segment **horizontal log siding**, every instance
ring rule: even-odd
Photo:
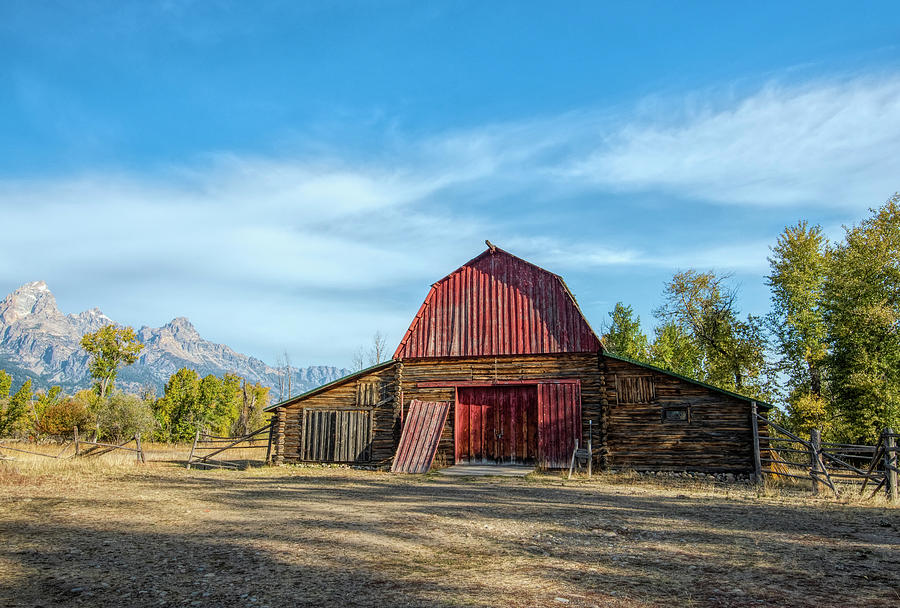
[[[609,415],[606,437],[608,453],[607,465],[613,469],[658,470],[751,473],[754,467],[749,403],[668,375],[615,359],[603,358],[607,375],[605,384]],[[650,375],[655,393],[649,404],[623,403],[615,388],[625,386],[622,379]],[[690,422],[662,422],[662,411],[665,406],[686,406],[690,406]]]
[[[595,457],[599,454],[600,420],[600,380],[598,353],[575,353],[571,354],[557,354],[435,359],[404,359],[401,385],[404,409],[408,408],[412,399],[427,401],[451,401],[451,410],[441,436],[435,463],[449,465],[454,463],[455,456],[454,443],[455,396],[453,387],[419,387],[418,383],[427,382],[477,381],[481,382],[547,379],[577,379],[581,381],[582,412],[582,442],[587,440],[588,420],[592,419],[594,432],[593,446]]]
[[[401,363],[370,373],[331,388],[297,403],[278,408],[276,416],[275,463],[300,461],[301,425],[304,410],[308,408],[369,410],[373,411],[372,447],[370,464],[383,465],[389,464],[394,454],[397,439],[395,425],[399,423],[398,381]],[[358,402],[360,391],[357,387],[362,383],[364,388],[361,393],[366,394],[366,383],[376,382],[383,387],[380,401],[374,406],[359,406]]]

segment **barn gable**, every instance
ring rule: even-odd
[[[393,359],[457,357],[595,352],[600,351],[600,342],[581,312],[574,297],[559,276],[495,247],[490,248],[432,286],[424,302],[396,350]]]

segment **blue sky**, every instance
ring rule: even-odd
[[[432,283],[483,250],[485,239],[564,276],[597,331],[617,300],[632,304],[649,332],[665,281],[677,270],[695,268],[733,274],[745,312],[767,312],[767,250],[784,226],[806,218],[834,237],[900,188],[900,11],[894,3],[735,3],[328,2],[6,2],[0,5],[0,289],[5,294],[28,280],[46,279],[65,313],[97,306],[122,323],[157,326],[176,316],[189,316],[204,336],[271,362],[284,349],[300,364],[349,364],[353,351],[379,329],[397,343]]]

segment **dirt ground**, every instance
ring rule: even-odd
[[[400,476],[382,472],[322,467],[264,467],[241,471],[195,471],[171,462],[88,464],[48,460],[36,466],[20,460],[0,463],[0,606],[371,606],[897,606],[900,601],[900,509],[878,504],[840,502],[793,492],[757,490],[747,485],[679,480],[653,480],[620,474],[568,481],[555,473],[519,479]]]

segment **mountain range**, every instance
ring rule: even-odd
[[[76,314],[64,314],[58,309],[55,297],[43,280],[24,284],[0,301],[0,367],[12,375],[17,384],[31,378],[35,388],[46,388],[52,385],[61,385],[67,392],[89,387],[93,384],[88,370],[89,356],[80,346],[82,336],[114,321],[96,308]],[[262,360],[239,353],[225,345],[204,340],[186,317],[178,317],[159,328],[141,327],[136,336],[145,345],[138,362],[120,370],[116,386],[132,392],[149,385],[160,393],[169,377],[179,369],[185,367],[194,369],[202,375],[213,374],[219,376],[231,372],[270,388],[273,402],[288,395],[280,391],[279,382],[284,376],[283,370],[268,365]],[[350,370],[329,366],[312,366],[303,368],[291,368],[292,391],[295,395],[346,375]]]

